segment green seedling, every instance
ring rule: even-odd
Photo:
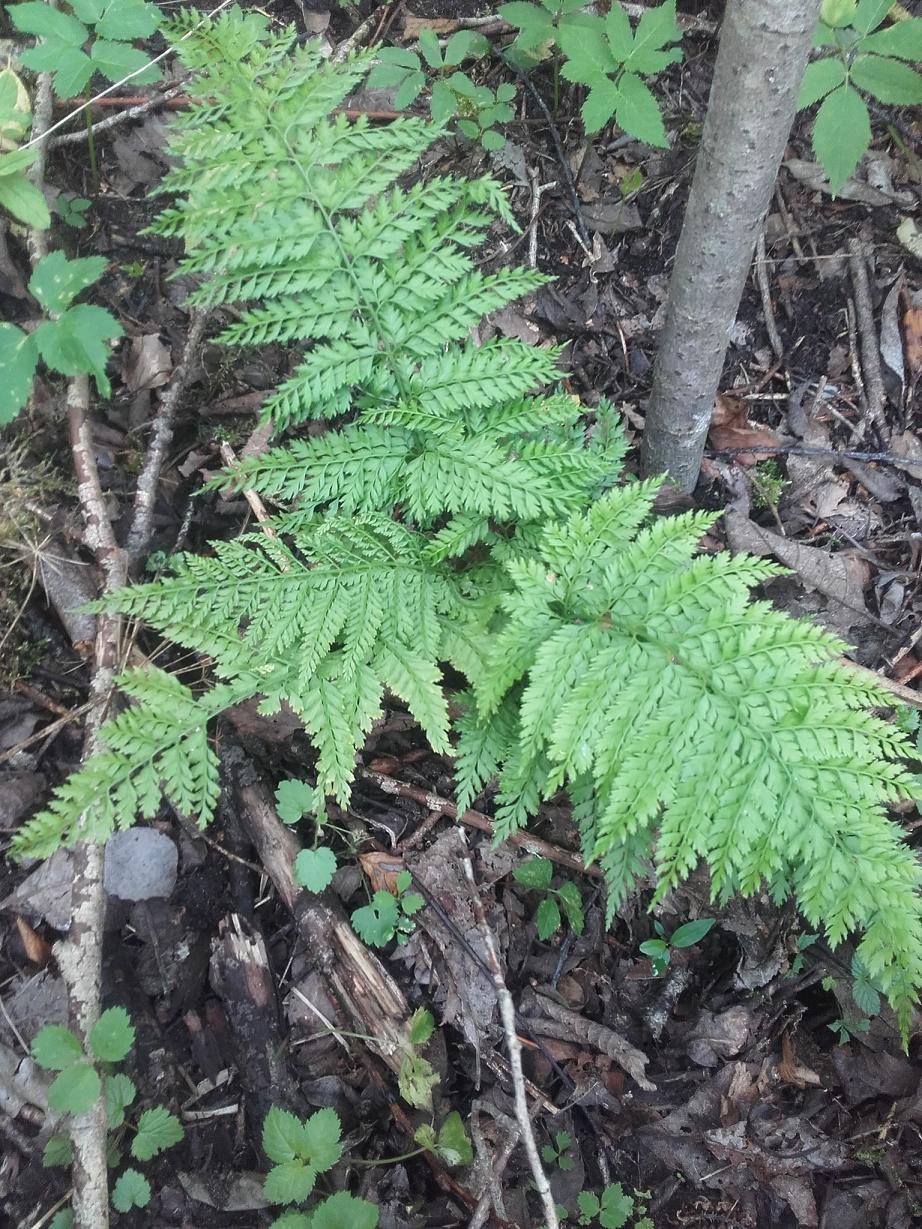
[[[714,927],[716,919],[706,918],[688,922],[679,927],[667,937],[661,923],[654,921],[654,929],[659,937],[641,943],[639,950],[649,958],[654,976],[660,977],[669,966],[672,950],[689,947],[699,942]]]
[[[580,936],[584,927],[584,917],[580,892],[575,883],[567,880],[557,888],[551,886],[553,877],[553,865],[549,860],[541,857],[534,857],[519,863],[513,870],[514,879],[527,889],[541,893],[543,897],[535,914],[536,932],[540,940],[547,941],[560,927],[562,922],[561,909],[573,933]]]

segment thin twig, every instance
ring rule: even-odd
[[[866,393],[866,410],[862,427],[869,420],[876,424],[883,413],[886,397],[882,375],[879,346],[874,320],[872,300],[864,247],[856,237],[848,240],[849,265],[853,286],[862,368]]]
[[[400,781],[381,772],[359,767],[357,771],[358,775],[376,785],[382,792],[412,799],[431,810],[468,827],[493,835],[493,824],[486,815],[470,809],[459,814],[457,807],[447,799]],[[540,856],[570,869],[594,878],[603,878],[600,869],[595,865],[586,866],[580,855],[560,848],[527,832],[521,831],[510,834],[506,839],[508,844],[522,848],[533,855]]]
[[[545,118],[560,170],[570,198],[574,222],[581,239],[588,248],[590,239],[583,215],[582,208],[568,160],[549,109],[527,74],[510,60],[502,51],[494,48],[493,53],[521,82]]]
[[[175,86],[145,101],[128,106],[124,110],[100,120],[90,126],[71,133],[60,134],[49,141],[49,149],[65,145],[85,143],[91,136],[95,137],[129,121],[139,119],[151,112],[162,107],[182,93],[182,87]]]
[[[494,1159],[492,1167],[492,1181],[488,1181],[483,1193],[480,1197],[466,1229],[481,1229],[489,1214],[491,1203],[495,1204],[493,1189],[501,1177],[516,1145],[521,1138],[521,1130],[516,1123],[514,1128],[508,1132],[499,1151]],[[499,1215],[503,1215],[502,1209],[498,1206],[496,1210]]]
[[[557,181],[552,181],[543,184],[539,183],[539,172],[537,167],[529,171],[529,175],[532,185],[532,196],[530,218],[528,229],[528,266],[535,269],[537,263],[537,224],[541,195],[557,186]]]
[[[847,449],[835,449],[795,443],[772,446],[759,445],[755,450],[753,445],[705,450],[704,455],[710,458],[732,457],[757,451],[761,455],[771,456],[787,454],[827,458],[833,461],[861,461],[885,463],[909,469],[922,464],[918,458],[903,456],[894,453]]]
[[[504,1032],[514,1091],[516,1117],[535,1186],[542,1204],[546,1229],[560,1229],[555,1202],[542,1164],[534,1134],[525,1088],[521,1046],[516,1029],[515,1009],[513,1001],[504,979],[494,937],[487,923],[465,838],[462,831],[465,853],[462,860],[471,895],[471,901],[483,940],[487,963],[491,972]]]
[[[208,312],[197,309],[192,312],[189,329],[180,360],[174,369],[170,381],[157,410],[143,468],[137,482],[132,520],[128,533],[126,547],[130,563],[135,563],[146,548],[151,536],[151,522],[159,478],[173,434],[173,427],[176,410],[190,378],[208,320]]]
[[[778,331],[771,294],[766,265],[766,252],[764,234],[764,230],[759,233],[755,258],[755,272],[762,303],[766,329],[773,350],[778,360],[782,359],[784,352],[784,347]]]

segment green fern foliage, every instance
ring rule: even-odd
[[[809,622],[792,620],[764,602],[749,601],[749,590],[781,571],[775,564],[747,556],[695,555],[698,543],[714,517],[692,513],[638,527],[649,514],[656,483],[623,486],[599,499],[588,512],[545,530],[538,557],[506,564],[513,587],[502,603],[506,618],[473,685],[478,720],[467,714],[461,726],[459,762],[480,785],[482,756],[499,775],[497,830],[502,837],[528,821],[542,799],[567,786],[579,801],[584,855],[605,869],[611,914],[630,888],[645,858],[654,857],[660,896],[704,860],[715,895],[750,894],[765,883],[778,900],[792,895],[810,926],[822,926],[833,946],[854,930],[864,931],[858,956],[906,1019],[922,970],[919,888],[922,871],[882,808],[911,794],[912,780],[899,762],[910,753],[903,734],[868,711],[887,702],[885,695],[833,660],[846,647]],[[515,733],[509,739],[509,698],[515,700]]]
[[[696,553],[712,516],[651,517],[657,482],[615,484],[624,451],[623,436],[607,406],[589,416],[558,383],[557,353],[500,337],[476,345],[470,333],[485,315],[542,284],[531,271],[483,272],[473,256],[493,225],[512,223],[503,193],[490,178],[403,180],[440,131],[414,117],[380,127],[336,113],[375,61],[370,51],[334,65],[257,14],[230,9],[196,28],[199,15],[186,11],[168,31],[190,72],[191,108],[175,120],[167,207],[156,228],[186,243],[180,273],[195,282],[194,299],[228,314],[220,340],[230,348],[272,342],[295,348],[291,374],[265,405],[277,445],[221,477],[220,484],[257,489],[275,508],[268,527],[177,560],[164,579],[118,592],[103,607],[135,617],[211,664],[218,683],[200,696],[156,670],[128,675],[121,684],[131,704],[100,731],[104,746],[15,837],[16,853],[43,856],[78,838],[98,839],[157,810],[161,796],[205,824],[219,787],[206,722],[232,704],[255,695],[267,713],[286,703],[299,715],[316,749],[317,796],[347,804],[357,755],[387,693],[404,699],[435,751],[455,756],[458,802],[464,808],[496,778],[495,816],[499,837],[528,822],[544,799],[566,789],[587,858],[599,860],[608,884],[610,913],[652,866],[661,895],[703,862],[718,896],[767,888],[777,900],[792,896],[809,924],[835,943],[858,931],[860,963],[897,1010],[904,1033],[922,976],[920,867],[883,808],[909,793],[904,736],[873,714],[887,699],[834,660],[844,647],[808,622],[791,620],[749,593],[779,570],[762,559]],[[446,681],[461,675],[460,718],[450,728]]]

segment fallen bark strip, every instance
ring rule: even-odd
[[[360,767],[356,770],[358,776],[373,783],[384,793],[408,798],[452,820],[490,835],[494,833],[493,823],[486,815],[471,809],[459,814],[456,805],[440,796],[400,781],[384,773]],[[511,834],[506,839],[507,843],[593,878],[602,879],[601,869],[594,865],[587,866],[579,854],[560,848],[528,832],[522,831]]]

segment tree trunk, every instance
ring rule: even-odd
[[[669,305],[655,369],[642,449],[642,467],[646,476],[665,472],[685,492],[695,486],[728,343],[762,221],[770,199],[795,112],[796,99],[817,22],[820,0],[728,0],[694,179],[670,285]]]

